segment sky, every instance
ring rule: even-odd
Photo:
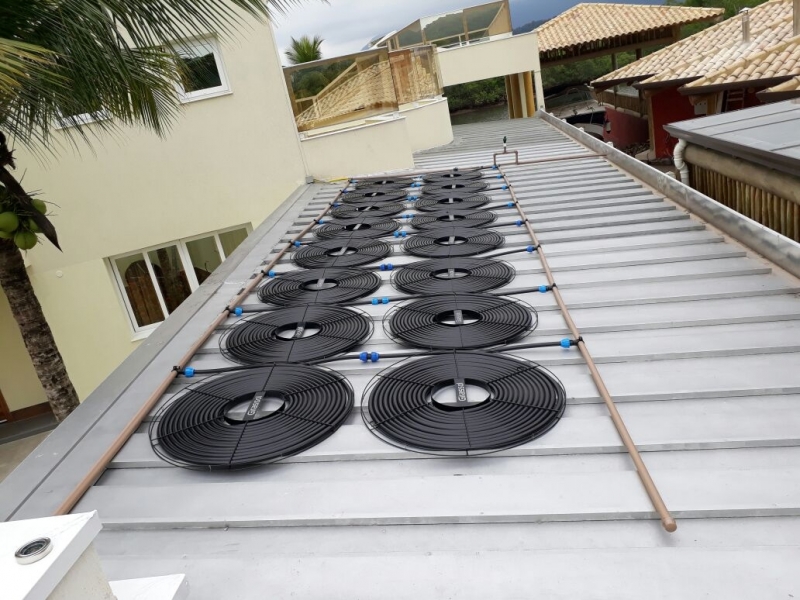
[[[275,19],[276,35],[282,58],[286,63],[284,53],[292,37],[298,38],[304,35],[319,35],[325,40],[322,47],[324,58],[360,51],[374,36],[401,28],[422,17],[437,14],[451,10],[483,3],[482,0],[329,0],[329,5],[317,0],[308,0],[302,5],[291,8],[285,16],[279,16]],[[512,13],[514,4],[530,3],[532,0],[512,0]],[[539,0],[542,6],[547,6],[547,0]]]

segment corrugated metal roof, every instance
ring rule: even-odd
[[[724,9],[674,6],[640,5],[609,3],[581,3],[549,20],[538,28],[540,52],[546,52],[576,45],[586,45],[610,39],[674,26],[706,21],[716,19],[724,13]]]
[[[174,468],[153,454],[145,425],[135,434],[75,510],[97,509],[106,527],[96,542],[107,574],[113,579],[176,572],[187,573],[193,600],[272,597],[334,600],[360,598],[515,598],[535,593],[544,598],[608,597],[625,600],[660,597],[773,598],[800,593],[796,561],[800,528],[800,284],[628,173],[541,119],[457,126],[452,145],[417,155],[417,167],[424,170],[489,164],[504,135],[524,159],[565,159],[506,168],[506,173],[543,244],[560,289],[680,529],[673,536],[663,533],[580,356],[573,350],[549,348],[516,352],[550,369],[565,385],[569,403],[563,420],[545,437],[509,451],[474,459],[430,457],[399,450],[369,434],[357,409],[331,439],[283,463],[235,472],[200,472]],[[231,272],[220,271],[174,315],[109,383],[49,437],[23,469],[0,485],[0,511],[20,504],[14,518],[47,513],[103,450],[158,382],[249,277],[338,194],[336,185],[310,187],[246,241]],[[539,311],[539,326],[530,340],[555,342],[568,333],[552,294],[515,293]],[[543,267],[535,253],[504,256],[517,272],[506,291],[543,284]],[[356,360],[332,364],[353,384],[357,400],[371,379],[395,360],[364,364]],[[377,327],[363,350],[385,352],[398,349],[379,325],[390,306],[364,306]],[[193,361],[196,368],[231,366],[219,353],[219,336],[237,321],[232,316]],[[512,224],[514,211],[498,209],[507,248],[524,248],[531,239]],[[394,296],[388,273],[378,271],[383,281],[375,296]],[[392,237],[396,266],[413,261]],[[489,191],[500,206],[510,198],[506,190]],[[168,392],[177,393],[193,380],[178,380]],[[283,273],[295,267],[284,258],[275,269]],[[136,368],[132,379],[123,378],[125,368]]]
[[[800,174],[800,105],[792,100],[669,124],[665,127],[672,136],[749,160],[796,175]]]
[[[737,15],[610,73],[592,82],[596,87],[605,87],[616,82],[637,82],[642,87],[663,85],[669,82],[683,82],[714,74],[726,68],[736,61],[760,52],[792,36],[792,0],[772,0],[750,9],[750,40],[745,42],[742,35],[742,14]]]

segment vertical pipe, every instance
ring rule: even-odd
[[[533,76],[531,72],[527,70],[523,75],[528,116],[533,116],[536,110],[535,105],[535,97],[533,80]]]
[[[794,0],[793,5],[793,36],[800,36],[800,0]]]
[[[514,119],[514,97],[513,88],[511,82],[511,76],[505,76],[505,81],[507,102],[509,119]]]

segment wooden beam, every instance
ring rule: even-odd
[[[646,47],[661,45],[669,45],[675,41],[674,37],[671,35],[647,41],[641,41],[634,43],[616,47],[612,46],[604,49],[552,60],[547,60],[547,52],[541,53],[541,63],[542,67],[555,66],[609,55],[615,53],[630,52]]]

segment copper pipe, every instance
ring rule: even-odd
[[[54,516],[67,515],[104,472],[108,465],[138,428],[178,375],[177,371],[171,370],[122,431],[55,511]],[[182,357],[180,363],[181,367],[186,366],[214,332],[230,315],[230,307],[238,305],[251,293],[264,277],[293,246],[295,241],[298,241],[309,232],[318,221],[324,217],[341,196],[341,190],[336,198],[323,209],[315,219],[300,232],[264,267],[260,271],[225,308]]]
[[[626,449],[634,463],[637,473],[654,508],[661,520],[664,529],[669,532],[675,532],[678,526],[665,504],[613,400],[580,333],[579,329],[573,320],[556,284],[544,251],[535,232],[520,205],[513,187],[501,167],[500,172],[504,179],[519,214],[523,220],[533,243],[538,249],[538,254],[547,279],[565,321],[573,337],[577,342],[577,346],[583,358],[587,364],[593,381],[610,414],[613,423]]]

